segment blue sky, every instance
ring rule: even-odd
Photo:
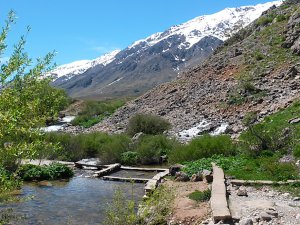
[[[13,26],[12,30],[8,37],[10,46],[17,41],[20,36],[24,34],[28,25],[32,28],[28,36],[26,50],[33,59],[45,55],[48,51],[56,50],[57,54],[54,61],[58,64],[62,64],[83,59],[92,59],[115,49],[123,49],[135,41],[146,37],[156,32],[163,31],[173,25],[180,24],[200,15],[211,14],[221,10],[227,7],[234,7],[246,5],[253,5],[266,2],[266,0],[0,0],[0,24],[2,25],[5,18],[11,8],[16,12],[18,17],[17,24]]]

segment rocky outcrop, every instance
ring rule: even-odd
[[[287,28],[285,32],[286,39],[284,43],[283,42],[283,47],[287,48],[291,48],[294,53],[300,55],[300,11],[298,10],[293,13],[288,22],[288,24]]]

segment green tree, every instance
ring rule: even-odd
[[[62,91],[49,86],[50,80],[42,77],[48,70],[52,68],[52,60],[54,56],[54,52],[48,54],[43,58],[39,58],[34,62],[25,51],[26,37],[22,35],[20,39],[14,46],[12,53],[8,60],[1,65],[0,72],[0,165],[10,170],[15,170],[19,164],[21,159],[26,158],[31,159],[35,157],[44,149],[55,149],[59,147],[48,143],[44,140],[44,134],[40,131],[39,127],[45,125],[46,120],[57,115],[59,111],[67,104],[67,95]],[[0,34],[0,59],[4,56],[8,47],[6,43],[8,34],[12,25],[15,23],[15,13],[10,11]],[[26,30],[29,32],[30,28]]]

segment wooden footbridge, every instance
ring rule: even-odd
[[[161,179],[169,174],[169,169],[157,168],[147,168],[133,167],[121,166],[121,164],[99,165],[98,165],[94,163],[88,163],[81,161],[75,163],[75,167],[80,168],[94,168],[98,170],[94,173],[96,177],[100,177],[104,180],[116,181],[129,182],[142,183],[146,183],[144,190],[145,190],[145,195],[147,195],[154,191],[158,185],[161,181]],[[123,177],[111,176],[109,175],[121,170],[135,171],[148,172],[157,172],[157,174],[151,178],[149,179],[145,178],[127,177]]]

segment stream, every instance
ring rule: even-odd
[[[55,224],[64,225],[90,225],[101,224],[105,217],[105,213],[108,205],[112,201],[115,191],[120,189],[124,195],[126,199],[134,199],[136,202],[142,199],[144,192],[144,184],[136,184],[108,181],[103,181],[102,179],[81,177],[75,177],[67,182],[51,182],[52,186],[40,186],[35,183],[24,183],[22,190],[22,197],[28,197],[28,199],[23,202],[17,203],[13,203],[0,207],[0,208],[12,208],[14,213],[21,216],[25,216],[25,218],[18,221],[13,221],[12,224],[21,225],[51,225]]]

